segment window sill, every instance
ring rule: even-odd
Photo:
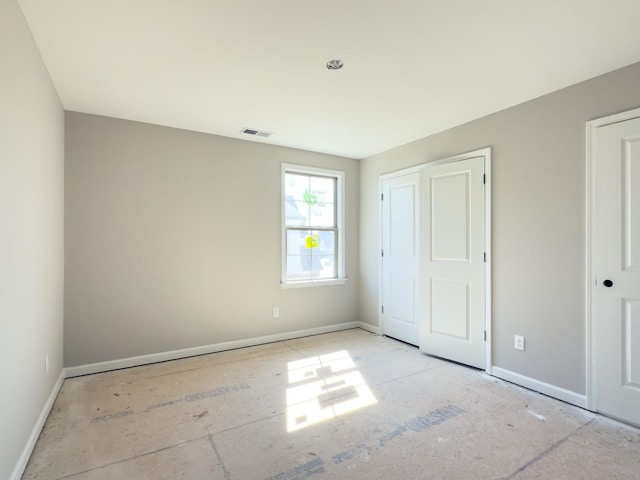
[[[321,280],[309,281],[291,282],[287,283],[283,282],[281,284],[281,288],[284,289],[305,288],[310,287],[319,287],[326,286],[345,285],[347,278],[342,278],[338,279]]]

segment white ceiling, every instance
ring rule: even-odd
[[[366,157],[640,60],[640,0],[212,0],[18,0],[66,109],[139,121],[356,158]],[[275,133],[268,139],[255,138],[239,132],[244,126]],[[328,71],[324,64],[335,57],[345,62],[343,70]]]

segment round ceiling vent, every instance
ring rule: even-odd
[[[340,59],[333,59],[335,60],[331,60],[326,63],[326,68],[330,70],[337,70],[342,68],[344,64],[343,63]]]

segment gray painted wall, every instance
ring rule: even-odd
[[[0,478],[8,479],[20,461],[22,452],[62,370],[63,256],[64,117],[62,107],[18,6],[14,0],[2,0],[0,6],[0,161]],[[48,352],[50,363],[49,373],[45,375],[45,356]]]
[[[362,321],[378,326],[378,207],[378,177],[382,174],[487,146],[493,147],[493,365],[581,394],[585,394],[585,171],[585,121],[640,106],[640,63],[628,67],[363,160],[360,165],[361,242],[360,257],[361,281],[360,313]],[[526,336],[526,352],[520,352],[513,349],[513,334]]]
[[[75,366],[336,324],[358,320],[358,162],[354,160],[117,119],[66,112],[65,325],[65,366]],[[281,242],[280,170],[282,162],[331,168],[346,171],[346,274],[348,279],[345,285],[282,290],[281,285]],[[272,318],[272,307],[280,307],[280,318]]]

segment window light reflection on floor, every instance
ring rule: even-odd
[[[378,403],[346,350],[290,362],[288,363],[288,381],[290,386],[287,390],[287,431],[292,432],[373,404]]]

